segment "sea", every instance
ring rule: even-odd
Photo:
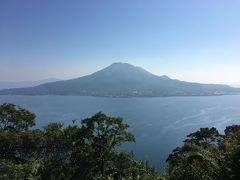
[[[236,124],[240,124],[240,95],[230,96],[212,96],[190,97],[163,97],[141,98],[114,98],[71,96],[17,96],[9,95],[7,96],[0,96],[0,104],[6,102],[15,104],[27,109],[36,114],[36,127],[41,128],[51,122],[60,122],[67,126],[74,120],[80,124],[82,119],[89,117],[100,111],[112,116],[122,117],[126,123],[130,125],[128,131],[134,134],[136,139],[136,143],[126,143],[120,148],[132,152],[137,160],[148,160],[161,174],[166,166],[166,160],[169,154],[177,147],[182,145],[187,135],[203,127],[215,127],[223,134],[226,126]]]

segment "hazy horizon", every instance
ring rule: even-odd
[[[173,0],[169,1],[147,0],[140,1],[136,0],[130,1],[125,0],[113,2],[105,0],[101,1],[92,0],[88,1],[47,1],[22,1],[13,0],[0,2],[0,75],[0,81],[26,81],[41,80],[50,78],[69,79],[87,75],[99,70],[115,62],[126,62],[136,66],[139,66],[156,75],[166,75],[172,78],[191,82],[208,83],[216,83],[232,85],[240,85],[239,61],[240,53],[240,20],[239,1],[228,1],[220,0],[206,1],[193,1],[187,0],[181,1]]]

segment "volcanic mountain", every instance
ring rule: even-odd
[[[22,88],[6,89],[0,91],[0,95],[65,95],[88,96],[117,97],[153,97],[176,96],[202,96],[225,95],[240,94],[240,88],[234,88],[226,85],[212,84],[207,84],[193,83],[172,79],[167,76],[158,76],[151,73],[139,67],[134,66],[126,63],[115,63],[107,67],[90,75],[85,76],[74,79],[60,81],[42,84],[34,87]]]

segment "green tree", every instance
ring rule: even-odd
[[[239,174],[240,164],[240,127],[239,125],[227,126],[223,135],[218,132],[216,128],[201,128],[200,130],[190,134],[184,142],[184,145],[175,149],[172,154],[170,154],[167,160],[168,164],[167,168],[162,177],[164,179],[182,179],[192,179],[196,180],[200,179],[219,180],[226,180],[230,179],[234,180],[240,179],[240,172]]]
[[[35,122],[35,115],[28,111],[12,104],[6,104],[0,105],[0,179],[7,180],[15,179],[24,180],[35,180],[39,179],[50,180],[75,180],[82,179],[86,180],[103,179],[115,180],[141,179],[145,180],[152,179],[150,180],[158,179],[154,168],[146,162],[139,162],[134,159],[132,154],[118,150],[117,149],[122,143],[134,141],[134,136],[126,130],[130,127],[123,122],[122,118],[108,116],[100,112],[89,118],[83,120],[79,127],[75,121],[71,124],[67,126],[59,123],[51,123],[40,129],[34,128]]]
[[[40,165],[38,161],[35,158],[36,153],[41,143],[41,139],[39,135],[39,131],[35,130],[30,130],[31,127],[35,125],[35,115],[32,113],[26,110],[11,104],[3,103],[5,104],[0,105],[0,179],[34,179],[34,177],[37,177],[37,170]]]
[[[94,160],[94,165],[92,170],[96,173],[100,173],[102,177],[105,177],[107,171],[111,171],[111,160],[115,152],[115,148],[125,142],[129,142],[135,140],[133,135],[125,130],[130,126],[122,122],[122,118],[117,117],[113,117],[107,116],[101,112],[100,112],[89,118],[82,120],[82,135],[87,152]]]
[[[208,129],[210,128],[201,128],[200,130],[195,132],[188,135],[186,140],[184,141],[184,145],[175,149],[172,154],[170,154],[167,160],[168,164],[168,168],[167,169],[166,174],[170,175],[168,179],[193,179],[198,180],[205,179],[207,180],[216,179],[221,171],[221,167],[219,165],[219,158],[220,152],[218,148],[221,137],[218,131],[214,128]]]
[[[0,126],[1,130],[6,131],[17,132],[21,132],[29,130],[29,128],[30,128],[35,125],[35,114],[32,113],[27,110],[24,109],[13,104],[7,103],[5,103],[0,106]]]
[[[235,180],[240,179],[240,170],[239,172],[240,166],[240,125],[234,125],[226,127],[225,132],[224,138],[222,142],[221,150],[223,151],[224,155],[224,164],[222,172],[223,172],[222,175],[223,179],[228,179]]]

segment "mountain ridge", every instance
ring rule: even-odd
[[[6,89],[19,88],[30,87],[37,86],[38,85],[47,83],[52,82],[60,81],[60,79],[54,78],[47,78],[47,79],[27,81],[0,81],[0,89]]]
[[[118,62],[119,63],[114,63],[109,66],[91,74],[73,79],[54,82],[47,83],[39,85],[34,87],[24,88],[17,88],[4,90],[0,90],[0,95],[66,95],[89,96],[116,97],[153,97],[176,96],[206,96],[217,95],[240,94],[240,88],[233,88],[227,85],[215,84],[207,84],[193,83],[172,79],[165,75],[159,76],[153,74],[140,67],[134,66],[130,64]]]

